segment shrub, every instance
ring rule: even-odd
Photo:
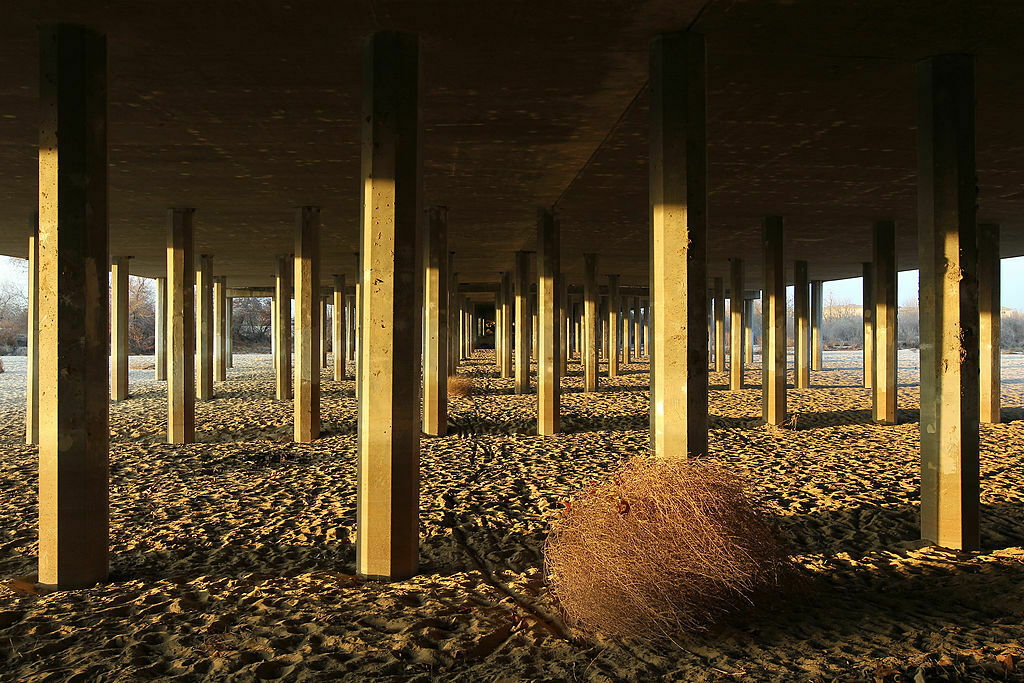
[[[472,396],[474,387],[470,379],[459,377],[449,377],[447,386],[448,396],[462,398]]]
[[[550,585],[569,623],[586,631],[621,636],[632,634],[659,635],[671,638],[684,632],[704,630],[724,614],[752,604],[755,595],[778,586],[785,559],[770,527],[755,510],[745,494],[740,478],[709,461],[636,457],[624,463],[604,481],[576,494],[567,504],[562,516],[554,521],[544,547],[545,569]]]

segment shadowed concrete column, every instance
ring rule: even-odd
[[[117,401],[125,400],[129,397],[128,376],[128,341],[129,257],[114,257],[111,262],[111,301],[112,305],[110,330],[111,370],[111,399]]]
[[[333,376],[335,381],[341,381],[345,379],[347,374],[346,349],[346,322],[345,311],[346,307],[345,284],[345,275],[333,275],[333,305],[332,326]]]
[[[514,370],[513,314],[514,308],[514,295],[512,283],[512,277],[510,272],[503,272],[502,277],[502,285],[501,289],[502,301],[502,354],[501,377],[506,378],[513,378]]]
[[[977,274],[974,58],[967,55],[947,55],[930,58],[919,65],[918,189],[921,337],[921,495],[922,537],[945,547],[971,549],[979,547],[979,440],[978,289]]]
[[[233,297],[225,297],[225,345],[226,367],[233,368]]]
[[[978,274],[979,314],[980,422],[1000,423],[1000,320],[1001,312],[999,226],[992,224],[978,225]]]
[[[738,390],[743,388],[743,375],[744,363],[743,359],[744,331],[743,315],[744,309],[744,272],[742,259],[734,258],[730,260],[730,348],[729,352],[730,368],[730,390]]]
[[[726,355],[725,322],[726,314],[724,280],[720,277],[715,277],[713,281],[714,352],[714,366],[716,372],[724,372],[726,365]]]
[[[822,370],[823,356],[822,337],[823,315],[823,280],[811,280],[810,338],[811,346],[810,369],[816,371]]]
[[[809,356],[810,344],[809,313],[808,266],[807,261],[797,259],[794,263],[794,325],[795,337],[794,360],[794,388],[808,388],[810,375]]]
[[[274,328],[274,361],[276,374],[275,393],[277,400],[288,400],[292,398],[292,323],[291,306],[293,286],[292,282],[294,267],[291,255],[278,255],[276,259],[275,293],[273,310]]]
[[[630,297],[621,297],[621,333],[623,356],[624,363],[628,365],[633,362],[632,339],[632,330]]]
[[[109,319],[106,103],[106,38],[86,28],[70,25],[44,26],[40,31],[39,228],[38,284],[39,288],[39,501],[38,582],[68,588],[87,587],[106,577],[108,569]]]
[[[754,311],[753,309],[754,299],[745,299],[743,311],[743,335],[744,339],[743,344],[744,348],[743,352],[744,356],[744,362],[748,364],[753,364],[753,327]]]
[[[419,153],[418,40],[415,35],[382,31],[371,36],[365,54],[363,117],[363,202],[361,240],[364,262],[361,358],[363,363],[359,408],[357,525],[356,570],[360,575],[398,580],[415,574],[418,566],[418,534],[420,405],[423,274],[419,226],[421,218],[418,194],[422,181]]]
[[[515,394],[530,393],[530,377],[531,333],[532,321],[529,308],[529,253],[525,251],[516,251],[514,265],[515,325]]]
[[[639,360],[642,356],[641,339],[641,322],[640,297],[633,297],[632,304],[632,331],[631,335],[634,348],[634,357]]]
[[[501,282],[499,280],[499,291],[494,294],[494,336],[495,364],[500,377],[502,362],[502,346],[501,342],[502,338],[501,332],[502,328],[502,301],[503,299]]]
[[[620,317],[621,313],[621,301],[619,293],[619,275],[608,275],[608,297],[606,330],[608,361],[608,371],[609,377],[616,377],[619,373],[619,333],[621,329]]]
[[[226,322],[226,276],[214,276],[213,281],[213,336],[214,340],[213,363],[213,381],[226,381],[227,357]]]
[[[447,423],[448,297],[447,207],[433,206],[427,210],[427,230],[423,241],[425,272],[424,306],[425,326],[423,380],[423,433],[432,436],[445,436]]]
[[[328,304],[326,296],[318,295],[319,303],[318,317],[319,319],[319,340],[321,367],[325,368],[329,367],[328,354],[328,335],[327,316]],[[322,290],[317,288],[318,293]]]
[[[651,363],[650,420],[652,454],[656,457],[698,457],[706,454],[708,418],[707,245],[706,51],[704,37],[688,32],[661,36],[652,41],[650,57],[650,192],[651,228],[650,301],[648,348]]]
[[[598,385],[598,304],[599,296],[597,284],[597,278],[598,258],[597,254],[585,254],[583,325],[583,348],[582,355],[584,370],[584,391],[589,392],[597,391]]]
[[[560,255],[559,223],[549,210],[541,207],[538,211],[537,234],[538,243],[537,258],[538,282],[537,286],[538,356],[538,418],[537,435],[550,435],[560,432],[560,373],[561,357],[560,332],[563,322],[559,300],[561,294],[559,285]]]
[[[346,296],[346,323],[348,333],[346,337],[347,344],[346,351],[348,361],[355,362],[355,349],[356,341],[355,337],[356,327],[356,308],[355,306],[356,298],[353,294]]]
[[[172,444],[190,443],[194,442],[196,385],[195,368],[196,331],[195,302],[195,265],[193,220],[195,209],[189,208],[171,209],[167,251],[168,377],[168,442]]]
[[[210,400],[213,396],[213,318],[212,258],[208,255],[200,255],[196,272],[196,316],[197,344],[196,348],[197,360],[196,390],[197,400]]]
[[[874,356],[875,377],[873,383],[873,419],[876,423],[891,425],[896,423],[896,380],[897,270],[895,246],[895,229],[893,221],[879,221],[874,224],[873,230],[875,327],[874,332],[875,351]]]
[[[865,388],[872,388],[874,376],[874,307],[874,272],[873,263],[865,261],[862,265],[863,293],[863,302],[862,306],[863,318],[863,384]]]
[[[454,252],[449,252],[448,259],[448,323],[447,327],[449,331],[447,342],[448,364],[448,376],[455,376],[459,365],[458,340],[459,321],[458,314],[458,275],[455,271]]]
[[[358,402],[362,385],[362,356],[360,350],[362,346],[362,314],[363,304],[362,293],[363,265],[360,252],[353,253],[355,263],[354,292],[355,292],[352,305],[353,314],[351,335],[355,369],[354,396]]]
[[[39,369],[40,365],[39,352],[39,257],[38,218],[33,218],[34,234],[29,237],[27,332],[26,381],[26,444],[39,444]]]
[[[783,238],[783,222],[781,217],[771,216],[764,219],[762,236],[764,259],[763,275],[764,287],[762,294],[762,404],[763,418],[766,424],[781,426],[786,417],[786,370],[787,365],[786,342],[786,295]]]
[[[156,278],[154,345],[155,359],[155,380],[167,380],[167,282],[166,277]]]
[[[568,293],[568,286],[566,277],[564,273],[560,273],[558,280],[560,320],[561,324],[559,338],[560,355],[559,366],[559,385],[562,377],[566,377],[569,353],[569,338],[571,322],[571,317]]]
[[[276,372],[277,362],[277,340],[278,338],[277,323],[279,317],[277,310],[277,295],[271,297],[270,303],[271,319],[271,347],[272,359]],[[275,265],[277,265],[276,258]],[[275,278],[277,277],[275,273]]]
[[[295,314],[294,432],[295,442],[309,443],[317,439],[320,433],[320,390],[321,362],[320,347],[321,337],[320,316],[322,301],[320,294],[320,261],[319,248],[320,208],[305,205],[297,210],[297,219],[294,260]]]

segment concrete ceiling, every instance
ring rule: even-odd
[[[814,280],[860,275],[860,262],[869,258],[871,220],[886,216],[897,220],[900,269],[916,267],[915,180],[915,62],[931,54],[968,51],[977,55],[979,220],[1003,224],[1003,254],[1024,256],[1024,51],[1019,50],[1024,4],[1016,0],[981,2],[926,0],[847,0],[836,4],[813,0],[705,0],[468,2],[464,0],[236,2],[116,0],[77,2],[7,1],[0,12],[0,253],[24,257],[36,192],[38,24],[58,21],[85,23],[109,34],[111,253],[133,255],[132,273],[149,276],[162,274],[168,206],[196,206],[197,252],[213,254],[215,274],[228,276],[232,286],[270,284],[274,254],[292,251],[295,206],[311,203],[322,206],[322,274],[354,274],[358,224],[361,51],[364,37],[376,29],[409,30],[421,35],[425,202],[449,206],[450,243],[462,281],[493,282],[517,249],[534,249],[536,206],[555,204],[561,217],[563,266],[573,282],[581,281],[583,251],[598,252],[602,273],[621,273],[623,285],[646,284],[648,259],[647,90],[648,41],[653,35],[694,26],[709,38],[710,274],[725,277],[729,256],[746,258],[751,286],[758,287],[760,217],[774,213],[786,217],[787,259],[806,258]]]

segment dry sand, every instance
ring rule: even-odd
[[[1004,424],[982,427],[983,552],[962,553],[916,545],[919,502],[916,352],[900,352],[899,426],[869,425],[870,393],[860,387],[860,352],[826,352],[826,371],[812,373],[813,388],[789,393],[797,428],[773,431],[759,425],[759,372],[748,369],[749,390],[725,392],[726,375],[712,372],[710,449],[728,466],[749,476],[754,496],[769,509],[811,579],[800,593],[707,635],[687,637],[668,647],[638,637],[626,643],[577,637],[560,622],[543,580],[540,550],[547,525],[570,493],[624,458],[647,451],[647,363],[630,364],[596,396],[581,394],[580,366],[572,362],[563,407],[566,434],[545,439],[531,435],[536,397],[511,395],[512,381],[494,378],[493,355],[482,351],[459,372],[474,379],[477,395],[451,401],[452,436],[422,440],[421,574],[410,581],[366,584],[353,576],[355,408],[352,383],[323,379],[324,437],[312,445],[291,444],[291,405],[273,400],[270,357],[240,355],[214,400],[197,404],[197,445],[162,444],[166,420],[165,389],[148,370],[132,370],[132,398],[111,408],[111,574],[109,582],[89,590],[28,596],[0,586],[0,679],[30,681],[180,678],[318,680],[348,676],[461,680],[674,678],[683,680],[860,679],[1021,678],[1024,623],[1024,356],[1004,356]],[[36,548],[36,449],[23,445],[24,358],[3,358],[7,372],[0,375],[0,580],[33,573]]]

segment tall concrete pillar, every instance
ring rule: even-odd
[[[577,301],[577,297],[573,296],[571,305],[573,317],[573,353],[574,357],[579,358],[582,365],[582,300]]]
[[[877,221],[873,228],[875,326],[874,331],[874,357],[875,377],[873,383],[873,419],[877,424],[891,425],[896,423],[897,295],[897,270],[895,246],[895,227],[893,221]]]
[[[620,347],[618,336],[621,329],[621,301],[619,291],[619,275],[608,275],[608,297],[606,329],[608,356],[608,371],[609,377],[615,377],[619,375]]]
[[[39,444],[39,371],[40,367],[39,346],[39,255],[38,217],[33,217],[33,233],[29,239],[27,330],[26,385],[26,444]]]
[[[809,388],[810,368],[809,357],[810,345],[809,296],[808,265],[806,260],[795,260],[794,265],[794,322],[795,338],[794,361],[794,388]]]
[[[195,366],[196,335],[195,298],[195,258],[193,220],[195,209],[191,208],[170,209],[167,251],[167,281],[168,295],[167,306],[168,328],[167,348],[168,368],[167,378],[168,410],[168,444],[185,444],[194,442],[196,385]]]
[[[167,277],[156,278],[154,345],[154,351],[155,379],[163,381],[167,380]]]
[[[320,319],[322,300],[320,296],[320,257],[319,250],[320,208],[305,205],[297,210],[297,219],[294,260],[295,318],[294,403],[294,438],[296,442],[309,443],[317,439],[320,433],[320,381],[322,361],[320,351],[321,334]]]
[[[538,418],[537,435],[550,435],[560,432],[560,403],[561,329],[563,322],[559,300],[561,295],[559,280],[560,267],[560,245],[559,224],[549,209],[539,208],[537,224],[537,266],[538,278],[537,282],[538,358]]]
[[[233,368],[233,297],[225,297],[225,346],[226,368]]]
[[[823,342],[822,338],[823,318],[823,280],[811,280],[810,338],[811,344],[810,366],[811,370],[818,371],[822,370],[823,364]]]
[[[346,298],[346,322],[348,335],[346,335],[347,345],[346,352],[348,361],[354,363],[355,359],[356,333],[356,295],[348,295]]]
[[[515,255],[514,268],[515,322],[515,354],[514,358],[515,372],[515,393],[520,394],[530,393],[531,387],[530,377],[531,337],[531,317],[529,302],[529,252],[523,251],[517,251]]]
[[[971,549],[979,547],[980,486],[979,481],[979,325],[977,272],[974,59],[968,55],[942,55],[925,60],[919,65],[918,172],[918,226],[921,304],[921,497],[922,537],[945,547]]]
[[[495,293],[494,302],[494,307],[495,311],[494,318],[494,337],[495,363],[499,376],[501,375],[502,361],[502,336],[501,332],[502,328],[502,309],[503,293],[502,284],[499,280],[499,291]]]
[[[335,381],[342,381],[346,378],[347,368],[346,317],[345,275],[333,275],[333,305],[332,326],[333,376]]]
[[[275,296],[270,297],[271,323],[271,353],[276,372],[277,362],[277,342],[278,336],[277,324],[279,317],[277,303],[279,299]],[[275,265],[277,265],[277,259],[275,259]]]
[[[532,329],[530,340],[531,355],[532,361],[537,362],[538,331],[537,318],[537,309],[538,307],[536,295],[529,295]]]
[[[111,264],[111,304],[110,346],[111,354],[111,399],[117,401],[125,400],[129,397],[128,366],[129,279],[129,257],[112,257]]]
[[[226,302],[226,276],[214,276],[213,281],[213,381],[225,381],[227,365]]]
[[[513,339],[514,295],[511,272],[503,272],[501,294],[503,299],[502,304],[502,355],[501,378],[512,378],[514,374],[514,343]]]
[[[450,252],[448,256],[448,328],[449,332],[447,344],[449,376],[456,376],[460,358],[458,352],[459,322],[458,311],[459,307],[458,294],[458,275],[455,271],[455,252]]]
[[[213,318],[212,256],[200,255],[196,272],[196,345],[197,369],[196,378],[196,394],[198,400],[209,400],[213,398]]]
[[[361,349],[363,344],[362,329],[363,291],[362,284],[364,275],[361,252],[354,252],[355,265],[353,310],[351,335],[355,369],[354,396],[359,401],[362,384],[363,371]]]
[[[872,262],[862,262],[863,296],[862,310],[863,314],[863,384],[865,388],[872,388],[875,373],[874,366],[874,315],[875,311],[874,300],[874,267]]]
[[[430,206],[427,212],[427,229],[423,243],[425,271],[424,305],[425,327],[423,370],[423,433],[432,436],[442,436],[446,434],[447,417],[448,347],[448,293],[447,206]]]
[[[724,279],[716,276],[713,280],[713,316],[714,338],[714,367],[716,372],[724,372],[726,367],[726,349],[725,326],[726,313]]]
[[[763,418],[766,424],[780,426],[785,422],[787,406],[786,399],[786,368],[787,364],[786,343],[786,288],[784,263],[783,222],[781,217],[772,216],[764,218],[762,235],[764,259],[763,275],[764,287],[762,294],[762,404]]]
[[[630,299],[629,297],[621,297],[621,323],[619,333],[621,337],[623,362],[628,365],[633,362],[632,342],[631,335],[632,329]]]
[[[743,388],[743,371],[744,367],[743,354],[743,338],[744,326],[743,322],[744,302],[744,265],[742,259],[734,258],[730,260],[730,342],[729,346],[730,376],[730,390],[738,390]]]
[[[275,396],[277,400],[292,400],[292,301],[294,265],[292,255],[277,255],[276,260],[275,293],[273,310],[274,332]]]
[[[559,381],[567,375],[567,369],[569,353],[569,338],[571,322],[571,314],[568,293],[568,286],[567,279],[564,273],[559,273],[558,282],[560,320],[561,324],[559,335],[560,358],[559,365]]]
[[[318,310],[319,325],[319,342],[321,367],[325,368],[329,367],[328,352],[328,325],[327,321],[328,313],[328,304],[327,297],[319,294],[320,290],[318,287],[319,311]]]
[[[105,578],[108,570],[108,489],[109,397],[108,328],[109,320],[106,101],[106,38],[80,26],[56,25],[40,29],[39,244],[39,486],[38,582],[66,588],[87,587]]]
[[[753,364],[753,324],[754,314],[753,307],[754,299],[745,299],[743,311],[743,346],[744,362],[747,364]]]
[[[652,42],[650,68],[650,158],[651,254],[648,354],[651,362],[650,419],[652,453],[656,457],[698,457],[707,453],[708,400],[707,277],[707,220],[706,57],[704,37],[693,33],[661,35]]]
[[[422,176],[419,156],[418,41],[414,35],[391,32],[374,33],[368,44],[365,59],[363,129],[363,220],[361,229],[366,283],[374,283],[364,291],[361,356],[364,363],[359,408],[357,528],[356,569],[363,576],[398,579],[413,575],[418,567],[418,532],[422,281],[418,197]]]
[[[1000,395],[1000,320],[1001,312],[999,226],[992,224],[978,225],[978,281],[979,303],[979,350],[980,422],[999,423],[1001,406]]]
[[[597,284],[598,254],[585,254],[583,329],[583,350],[582,355],[584,375],[584,388],[586,392],[596,392],[598,387],[598,303],[600,298]]]
[[[632,314],[633,312],[632,325],[633,329],[631,335],[634,348],[634,354],[637,361],[642,357],[641,330],[641,321],[640,298],[635,296],[632,301]]]

